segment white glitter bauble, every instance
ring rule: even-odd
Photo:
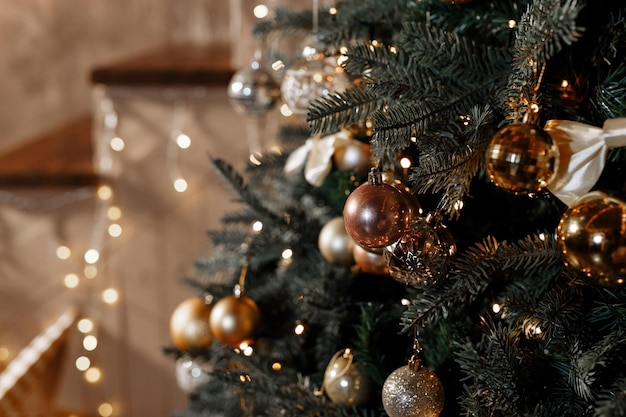
[[[327,57],[323,54],[319,53],[308,54],[304,53],[302,58],[297,61],[289,68],[285,72],[284,78],[280,88],[283,100],[288,107],[294,114],[301,115],[306,115],[310,103],[314,100],[332,92],[343,92],[348,86],[350,82],[342,67],[337,64],[337,57]]]
[[[390,374],[383,385],[382,394],[383,405],[386,412],[390,417],[438,417],[443,409],[444,401],[444,389],[439,379],[433,372],[426,368],[421,367],[416,371],[410,366],[405,366],[397,369]]]
[[[209,372],[213,370],[213,367],[211,363],[201,358],[192,358],[187,356],[183,356],[176,361],[176,380],[179,387],[184,393],[188,395],[195,391],[199,386],[211,380]]]

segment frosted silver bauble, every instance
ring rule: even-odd
[[[420,367],[415,371],[412,366],[405,365],[397,369],[390,374],[383,385],[382,394],[383,407],[390,417],[438,417],[443,409],[444,403],[444,389],[438,377],[431,371],[428,368]]]
[[[331,264],[339,266],[352,266],[355,262],[353,251],[355,242],[345,229],[344,219],[340,216],[332,219],[323,226],[318,236],[318,247],[323,257]]]
[[[231,104],[237,113],[250,117],[259,117],[264,115],[272,109],[276,105],[280,98],[280,88],[278,84],[269,73],[260,67],[259,63],[255,61],[248,67],[238,70],[231,79],[228,88],[228,96]]]
[[[359,363],[352,361],[351,353],[349,358],[345,355],[335,355],[326,368],[324,376],[324,385],[326,394],[334,404],[345,406],[359,406],[363,405],[369,401],[372,388],[372,384],[369,378],[364,372],[363,368]]]
[[[194,358],[186,356],[183,356],[176,361],[176,380],[179,387],[184,393],[189,395],[196,390],[199,386],[208,382],[211,378],[210,372],[213,370],[213,364],[202,358]]]

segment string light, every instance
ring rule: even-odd
[[[176,144],[182,149],[186,149],[190,147],[191,145],[191,140],[189,136],[183,133],[181,133],[177,135],[176,140]]]
[[[85,334],[91,332],[94,328],[95,327],[93,321],[89,319],[85,318],[82,319],[77,322],[77,327],[80,332]]]
[[[293,115],[293,113],[286,104],[283,104],[280,108],[280,112],[282,116],[288,117],[292,115]]]
[[[112,197],[113,193],[113,191],[111,187],[107,185],[101,185],[97,190],[97,195],[100,200],[108,200]]]
[[[71,256],[71,252],[70,248],[64,245],[61,245],[56,248],[56,257],[62,260],[67,260]]]
[[[301,335],[304,333],[305,327],[301,322],[297,322],[294,328],[294,333],[299,336],[300,335]]]
[[[70,273],[65,276],[64,280],[64,284],[67,288],[71,289],[76,288],[79,284],[79,278],[76,274]]]
[[[75,364],[76,368],[80,371],[86,371],[91,366],[91,362],[89,358],[85,356],[80,356],[76,359]]]
[[[87,382],[92,383],[96,383],[100,381],[102,376],[102,373],[100,369],[96,367],[90,367],[90,368],[86,370],[84,376]]]
[[[108,226],[108,234],[112,237],[119,237],[122,233],[122,228],[119,224],[115,223],[112,224]]]
[[[95,335],[86,335],[83,339],[83,348],[87,351],[92,351],[96,349],[98,344],[98,341]]]
[[[499,303],[498,302],[494,302],[492,305],[492,311],[496,314],[500,313],[501,309],[502,309],[502,305]]]
[[[262,4],[255,6],[253,10],[253,13],[256,18],[261,19],[267,17],[269,14],[269,10],[267,6]]]
[[[181,193],[187,190],[188,186],[187,182],[185,179],[181,178],[177,178],[174,182],[174,188],[176,191]]]
[[[280,371],[282,369],[282,365],[278,362],[274,362],[272,365],[272,369],[275,371]]]
[[[125,147],[125,143],[123,139],[119,137],[116,136],[111,139],[110,144],[111,149],[117,152],[121,152]]]
[[[83,273],[84,277],[88,279],[92,279],[96,278],[98,274],[98,270],[96,266],[92,265],[88,265],[83,269]]]
[[[292,249],[288,248],[282,251],[281,257],[286,260],[286,259],[290,259],[293,255],[293,253]]]
[[[119,294],[117,290],[113,288],[109,288],[105,290],[104,290],[102,294],[102,298],[105,303],[109,304],[113,304],[117,302],[119,298]]]
[[[99,251],[95,249],[90,249],[85,252],[84,257],[85,262],[89,264],[94,264],[99,260],[100,256]]]
[[[0,362],[4,362],[8,360],[10,356],[10,352],[9,349],[3,346],[0,346]]]
[[[101,403],[98,408],[99,415],[102,417],[110,417],[113,413],[113,408],[111,404],[104,402],[106,403]]]
[[[122,212],[120,208],[116,206],[110,206],[107,210],[107,216],[109,220],[116,221],[120,219],[122,214]]]
[[[252,226],[252,230],[257,233],[262,231],[263,229],[263,223],[260,221],[255,221]]]

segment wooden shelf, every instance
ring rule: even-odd
[[[175,86],[190,86],[197,85],[206,86],[210,85],[227,86],[234,72],[231,63],[230,49],[228,45],[218,44],[208,45],[172,45],[142,54],[108,65],[97,67],[91,73],[91,83],[112,86],[156,86],[160,87]]]
[[[95,171],[93,160],[92,131],[92,121],[91,116],[85,116],[25,142],[25,144],[0,156],[0,185],[5,186],[75,186],[94,185],[98,183],[98,176]]]

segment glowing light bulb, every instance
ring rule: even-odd
[[[70,248],[64,245],[61,245],[57,247],[56,251],[56,255],[59,259],[63,260],[67,260],[71,256],[71,252]]]
[[[283,259],[290,259],[293,255],[293,251],[289,248],[288,248],[284,250],[283,251],[281,255]]]
[[[492,304],[492,311],[497,314],[501,311],[502,307],[502,305],[496,302]]]
[[[185,134],[181,133],[176,137],[176,142],[180,149],[185,149],[189,148],[191,144],[191,140],[189,136]]]
[[[0,349],[0,362],[5,362],[9,359],[10,355],[10,353],[9,349],[3,346],[1,346]]]
[[[298,322],[294,328],[294,333],[297,335],[301,335],[303,334],[305,329],[304,325],[300,322]]]
[[[91,332],[94,328],[94,323],[90,319],[84,318],[80,320],[79,320],[77,324],[77,326],[78,330],[82,333],[87,333]]]
[[[272,364],[272,368],[274,371],[278,371],[282,369],[282,365],[278,362],[276,362]]]
[[[112,206],[107,209],[107,216],[109,220],[115,221],[120,219],[122,214],[121,209],[116,206]]]
[[[85,371],[90,368],[91,363],[90,359],[85,356],[81,356],[76,359],[75,364],[76,368],[80,371]]]
[[[246,356],[250,356],[252,355],[254,351],[252,346],[248,346],[243,350],[243,354]]]
[[[113,408],[111,404],[104,402],[106,403],[101,403],[98,408],[99,415],[102,417],[110,417],[113,413]]]
[[[119,224],[115,223],[108,226],[108,234],[112,237],[119,237],[122,233],[122,228]]]
[[[70,273],[65,276],[64,281],[64,285],[68,288],[76,288],[79,284],[79,278],[76,274]]]
[[[85,262],[89,263],[87,264],[92,264],[96,263],[99,259],[100,255],[98,250],[94,249],[90,249],[85,252],[84,257]]]
[[[255,232],[259,232],[262,231],[263,227],[263,223],[260,221],[255,221],[252,226],[252,230]]]
[[[117,290],[113,288],[109,288],[105,290],[104,290],[102,294],[102,298],[105,303],[109,304],[113,304],[117,302],[119,298],[119,294]]]
[[[112,197],[113,193],[113,191],[111,187],[107,185],[102,185],[98,188],[97,192],[98,198],[102,200],[108,200]]]
[[[402,168],[407,169],[411,167],[412,163],[410,159],[406,157],[402,157],[400,161],[400,164]]]
[[[92,351],[96,349],[98,344],[98,342],[97,338],[93,335],[86,335],[83,339],[83,348],[87,351]]]
[[[267,17],[269,13],[269,8],[265,5],[262,4],[255,6],[253,10],[253,13],[256,18],[261,19]]]
[[[292,115],[293,115],[293,113],[286,104],[283,104],[280,108],[280,112],[282,116],[288,117]]]
[[[181,192],[181,193],[187,190],[188,186],[187,181],[181,178],[179,178],[174,181],[174,188],[177,192]]]
[[[121,152],[125,147],[125,143],[123,139],[119,137],[115,136],[117,137],[112,138],[110,142],[110,146],[114,151]]]
[[[84,376],[88,383],[96,383],[100,381],[102,377],[102,373],[100,369],[96,367],[90,367],[90,368],[86,370]]]
[[[517,22],[516,21],[511,19],[511,20],[508,21],[508,27],[511,29],[515,28],[517,26]]]
[[[83,270],[83,275],[88,279],[93,279],[97,277],[98,272],[97,268],[93,265],[87,265]]]

